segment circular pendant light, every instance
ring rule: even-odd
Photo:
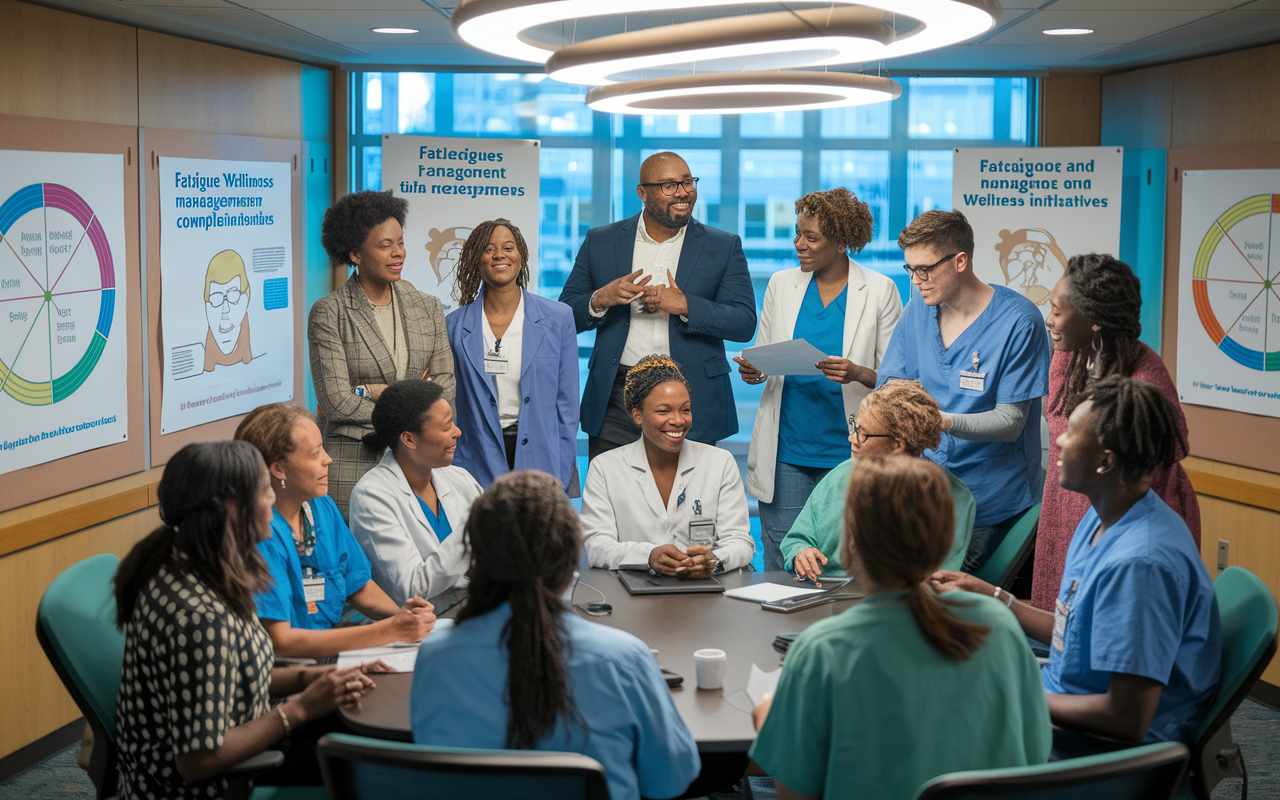
[[[900,97],[902,87],[892,79],[860,74],[781,71],[762,73],[710,73],[639,80],[600,86],[587,91],[587,105],[595,110],[612,113],[669,115],[709,113],[730,114],[816,109],[883,102]]]
[[[544,64],[561,47],[533,40],[526,32],[539,26],[584,18],[623,15],[636,12],[655,13],[732,6],[774,4],[774,0],[582,0],[462,0],[450,19],[454,32],[465,43],[495,55]],[[816,61],[806,56],[788,66],[830,64],[885,59],[952,45],[976,37],[993,27],[1002,9],[998,0],[835,0],[829,13],[834,17],[835,8],[866,7],[906,18],[907,25],[893,25],[894,30],[910,27],[909,34],[884,42],[874,37],[861,39],[857,48],[832,42],[805,43],[800,50],[829,49],[845,54],[841,61],[834,54]],[[698,47],[671,47],[663,54],[667,63],[678,64],[697,60],[690,56]],[[733,51],[734,57],[769,52],[762,41],[749,42],[747,52]],[[857,50],[875,51],[877,44],[881,50],[866,58]],[[812,39],[827,39],[818,26]],[[727,24],[731,18],[721,18],[713,24]],[[734,43],[722,41],[717,47],[725,47]],[[680,26],[667,26],[661,30],[669,31]],[[810,18],[813,12],[796,12]],[[583,69],[582,63],[574,63],[574,68]]]

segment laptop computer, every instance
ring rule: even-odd
[[[695,593],[722,593],[725,587],[713,577],[698,579],[684,579],[672,576],[658,575],[651,575],[646,571],[620,569],[616,573],[631,595]]]

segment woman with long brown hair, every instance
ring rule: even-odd
[[[954,514],[947,478],[939,467],[925,459],[892,456],[863,458],[852,473],[845,507],[842,561],[868,597],[859,605],[810,626],[789,649],[776,695],[756,708],[753,716],[760,731],[749,755],[774,778],[780,798],[850,796],[861,787],[876,786],[875,797],[911,799],[925,781],[949,771],[1019,766],[1046,761],[1052,733],[1038,666],[1013,615],[995,598],[967,597],[963,603],[937,597],[925,582],[936,564],[942,563],[950,547]]]
[[[647,645],[628,633],[586,621],[568,608],[562,598],[573,582],[581,544],[579,519],[556,479],[542,472],[522,471],[499,477],[473,505],[464,530],[471,554],[469,597],[456,626],[432,634],[419,651],[409,709],[415,743],[461,747],[559,750],[584,753],[604,764],[613,800],[675,797],[683,792],[699,772],[700,762],[694,741],[676,711],[669,690]]]

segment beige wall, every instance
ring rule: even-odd
[[[1042,80],[1040,103],[1040,145],[1048,147],[1097,146],[1100,142],[1102,75],[1095,73],[1055,73]]]
[[[8,33],[0,58],[0,114],[16,115],[298,140],[301,136],[300,66],[296,63],[182,39],[9,0],[0,0],[0,29]],[[81,716],[42,653],[34,634],[36,607],[45,588],[60,571],[79,560],[104,551],[124,555],[132,545],[159,523],[154,505],[0,557],[0,684],[9,688],[0,697],[0,757],[9,754]],[[0,532],[19,530],[27,521],[79,515],[114,492],[136,491],[137,486],[154,482],[156,474],[140,474],[0,514]]]

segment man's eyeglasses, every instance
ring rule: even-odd
[[[948,261],[959,255],[959,252],[955,252],[941,259],[932,265],[915,267],[905,263],[903,267],[911,276],[916,277],[922,280],[927,280],[932,272]]]
[[[226,303],[233,305],[237,304],[241,298],[242,292],[237,288],[232,287],[225,292],[214,292],[209,295],[209,304],[216,308],[221,308]]]
[[[695,192],[699,178],[695,177],[691,177],[682,181],[674,181],[641,183],[638,185],[646,187],[656,186],[660,187],[664,195],[671,196],[675,194],[678,187],[683,187],[689,193]]]
[[[891,435],[885,434],[877,434],[867,433],[855,420],[852,424],[854,434],[859,445],[865,444],[866,440],[870,438],[898,438]]]

